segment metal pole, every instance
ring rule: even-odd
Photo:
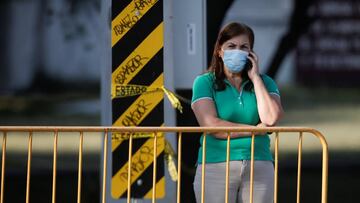
[[[79,149],[79,154],[78,171],[78,181],[77,198],[77,203],[81,203],[81,185],[82,171],[82,167],[83,151],[83,131],[80,132]]]
[[[182,134],[183,133],[179,132],[178,143],[178,174],[177,191],[177,203],[180,203],[181,187],[181,164],[182,150],[181,152],[182,146]]]
[[[52,193],[52,203],[55,203],[56,201],[56,177],[57,161],[57,150],[58,136],[58,132],[59,131],[55,130],[54,135],[53,152],[53,176]]]
[[[106,201],[106,183],[107,167],[107,145],[108,135],[108,131],[106,130],[104,134],[104,142],[103,159],[103,172],[102,189],[102,203],[105,203]]]
[[[277,203],[278,196],[277,198],[278,192],[278,162],[279,162],[278,158],[279,148],[279,134],[280,133],[276,132],[275,141],[275,166],[274,183],[274,203]]]
[[[201,193],[201,203],[204,203],[205,201],[205,173],[206,157],[206,134],[204,131],[203,136],[203,141],[202,158],[202,176]]]
[[[230,152],[230,133],[228,133],[227,138],[227,143],[226,160],[226,177],[225,198],[225,203],[228,203],[229,193],[228,195],[229,191],[229,168]]]
[[[32,149],[32,131],[29,132],[28,149],[28,153],[27,170],[27,174],[26,191],[26,203],[29,203],[30,187],[30,181],[31,165]]]
[[[3,203],[4,193],[5,171],[5,167],[6,151],[6,146],[7,134],[5,131],[3,134],[2,151],[2,163],[1,170],[2,168],[1,177],[1,192],[0,197],[1,195],[0,202],[1,203]]]
[[[128,186],[127,199],[127,203],[130,203],[131,199],[131,173],[132,157],[132,152],[133,142],[133,138],[132,134],[130,134],[129,143],[129,151],[128,155],[129,159],[128,164],[128,184],[127,182]]]
[[[300,203],[300,195],[301,187],[300,189],[301,185],[301,169],[302,153],[302,133],[301,131],[299,136],[298,151],[298,163],[297,180],[297,203]]]
[[[153,161],[153,184],[152,199],[152,203],[155,203],[156,201],[156,174],[157,170],[156,172],[157,164],[157,135],[156,133],[152,133],[154,134],[154,141],[153,146],[154,150]]]
[[[254,177],[254,151],[255,145],[254,147],[255,137],[254,132],[252,132],[251,149],[251,161],[250,178],[250,203],[253,203],[253,193]]]

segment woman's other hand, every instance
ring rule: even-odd
[[[261,122],[255,126],[261,128],[270,127],[268,126],[264,123]],[[258,134],[263,135],[265,135],[269,132],[265,133],[267,132],[262,132]]]

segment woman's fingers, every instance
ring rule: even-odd
[[[249,52],[249,54],[256,60],[254,61],[258,61],[258,56],[253,52]]]

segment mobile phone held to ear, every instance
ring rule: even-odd
[[[249,59],[247,59],[247,61],[245,65],[246,70],[250,70],[252,67],[253,66],[251,60]],[[248,56],[252,58],[253,58],[253,54],[252,56],[251,51]]]
[[[249,58],[248,60],[247,58],[247,61],[245,65],[245,69],[248,70],[250,70],[252,67],[252,63]],[[250,55],[249,55],[250,57],[252,56]]]

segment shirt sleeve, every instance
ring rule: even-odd
[[[277,85],[274,80],[270,77],[266,75],[262,75],[262,77],[264,84],[266,87],[269,93],[270,94],[274,94],[280,96],[280,92]]]
[[[207,99],[214,100],[213,97],[213,84],[212,80],[214,80],[208,74],[204,74],[199,76],[194,80],[192,91],[192,98],[191,105],[198,101],[202,99]]]

